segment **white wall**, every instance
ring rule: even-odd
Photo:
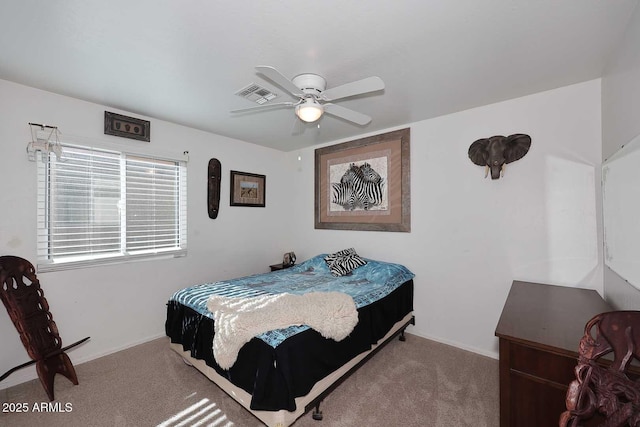
[[[417,325],[410,332],[497,358],[497,343],[494,332],[512,281],[517,280],[591,288],[602,292],[600,174],[601,153],[600,102],[600,79],[408,125],[411,129],[411,183],[412,233],[313,230],[314,186],[314,148],[289,153],[289,163],[294,172],[292,195],[297,199],[292,225],[297,244],[294,248],[300,259],[353,246],[362,256],[406,264],[415,274],[415,309]],[[484,169],[469,162],[467,154],[468,146],[477,139],[498,134],[506,135],[524,132],[532,137],[531,151],[522,159],[507,166],[505,177],[495,181],[483,178]]]
[[[151,143],[103,135],[104,110],[133,115],[126,112],[42,91],[0,80],[0,143],[2,158],[0,175],[0,255],[17,255],[36,263],[36,189],[35,163],[27,161],[26,146],[31,139],[28,122],[58,125],[65,138],[101,146],[114,146],[141,153],[169,154],[179,158],[186,149],[190,154],[188,169],[188,255],[184,257],[38,274],[65,346],[88,335],[91,341],[69,352],[72,362],[78,363],[163,335],[167,300],[175,290],[196,283],[268,271],[268,266],[281,260],[282,253],[291,250],[287,230],[286,212],[287,194],[281,190],[289,180],[286,159],[282,152],[157,120],[151,119]],[[229,207],[229,173],[230,169],[265,174],[267,178],[266,208]],[[5,310],[0,308],[0,373],[30,360]],[[206,201],[208,160],[214,157],[222,162],[221,210],[216,221],[208,218]],[[4,388],[35,377],[35,369],[29,368],[15,373],[0,384]]]
[[[629,23],[622,41],[608,63],[602,79],[602,126],[603,130],[602,155],[603,159],[608,158],[622,146],[640,134],[640,51],[637,47],[640,43],[640,8],[637,7]],[[604,282],[606,298],[618,309],[625,309],[638,310],[640,306],[640,292],[607,267],[604,273]]]

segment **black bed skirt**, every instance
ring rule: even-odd
[[[400,320],[413,310],[413,280],[409,280],[385,297],[371,304],[358,309],[359,321],[349,337],[339,342],[324,338],[315,330],[309,329],[288,338],[275,348],[256,337],[242,347],[235,363],[228,371],[220,368],[214,360],[212,347],[214,332],[213,320],[175,301],[169,301],[167,305],[166,335],[170,337],[172,343],[179,343],[193,358],[202,359],[222,376],[252,395],[251,410],[296,410],[294,398],[306,395],[317,382],[359,354],[368,350]]]

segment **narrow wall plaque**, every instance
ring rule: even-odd
[[[105,111],[104,124],[104,133],[110,135],[134,139],[149,142],[150,140],[150,121],[139,119]]]
[[[216,219],[218,215],[219,210],[221,175],[221,162],[217,159],[213,158],[209,160],[208,167],[207,199],[208,210],[208,214],[211,219]]]

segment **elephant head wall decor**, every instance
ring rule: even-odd
[[[526,155],[529,150],[531,143],[531,136],[524,134],[514,134],[506,137],[498,135],[487,138],[479,139],[471,144],[468,151],[468,155],[471,161],[477,165],[486,166],[485,177],[487,177],[489,170],[491,170],[491,178],[495,180],[504,175],[505,165],[520,159]]]

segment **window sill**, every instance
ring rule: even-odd
[[[184,257],[188,254],[186,250],[180,250],[182,251],[160,252],[149,254],[118,256],[97,259],[77,261],[45,263],[41,262],[37,263],[37,274],[58,271],[87,268],[109,265],[125,264],[142,261],[148,261]]]

